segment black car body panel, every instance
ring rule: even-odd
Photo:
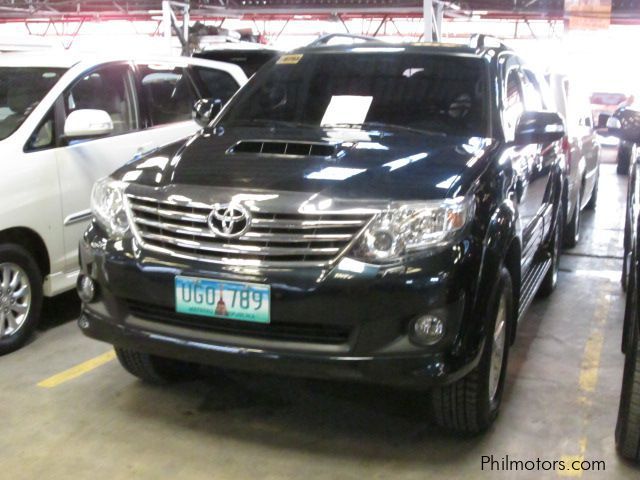
[[[510,53],[446,46],[406,46],[406,53],[476,59],[482,63],[484,135],[464,135],[382,125],[313,126],[278,123],[225,122],[225,118],[268,78],[270,68],[282,68],[275,62],[259,72],[208,127],[182,145],[174,144],[127,165],[112,176],[129,184],[126,193],[133,206],[128,211],[134,233],[113,241],[97,221],[88,229],[80,246],[81,271],[97,283],[96,299],[84,303],[80,324],[85,334],[118,346],[201,363],[315,376],[349,378],[401,385],[426,386],[448,384],[466,375],[478,364],[486,336],[486,313],[502,267],[510,269],[520,318],[540,283],[539,275],[548,269],[546,250],[560,213],[563,153],[558,141],[517,146],[503,129],[503,79],[517,69],[518,59]],[[163,243],[152,240],[168,233],[150,216],[144,218],[157,230],[136,227],[136,210],[166,215],[199,215],[202,208],[240,198],[259,219],[263,212],[277,212],[269,221],[324,213],[329,222],[356,211],[363,215],[362,225],[333,257],[319,260],[299,253],[274,262],[267,244],[248,263],[241,254],[219,254],[192,249],[184,235]],[[450,240],[431,249],[408,254],[400,261],[388,263],[362,260],[354,252],[371,219],[394,203],[472,198],[473,216]],[[175,313],[175,275],[265,284],[271,287],[271,323],[266,326]],[[426,346],[413,339],[410,326],[422,315],[435,315],[445,319],[446,333],[436,346]],[[350,55],[350,47],[303,50],[304,55]],[[515,334],[516,317],[508,331]],[[236,248],[231,240],[224,247]]]

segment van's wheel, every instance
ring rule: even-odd
[[[199,370],[199,366],[195,364],[167,358],[152,355],[132,350],[115,347],[116,356],[123,368],[133,375],[148,383],[157,384],[163,384],[192,379],[196,377]]]
[[[570,223],[565,227],[564,244],[567,248],[574,248],[578,244],[580,237],[580,228],[581,212],[580,208],[582,197],[581,190],[579,190],[576,198],[576,202],[573,215],[572,215]]]
[[[15,244],[0,245],[0,355],[7,354],[23,346],[33,332],[40,318],[43,297],[42,288],[42,275],[34,259],[28,251]]]
[[[511,322],[513,317],[513,296],[511,276],[506,268],[502,268],[487,316],[487,335],[480,361],[477,367],[465,377],[452,384],[433,389],[430,398],[435,421],[441,426],[460,433],[474,434],[487,430],[497,416],[503,392],[509,351]]]
[[[640,337],[636,324],[633,333],[633,340],[630,344],[626,354],[621,395],[615,435],[618,452],[624,457],[640,463]],[[637,310],[634,309],[633,316],[637,323]]]
[[[560,253],[560,246],[562,243],[562,234],[563,230],[562,226],[564,223],[562,209],[558,209],[558,215],[559,215],[554,228],[552,239],[547,248],[547,255],[549,255],[551,265],[540,286],[538,292],[538,296],[543,297],[549,296],[554,290],[557,284]]]

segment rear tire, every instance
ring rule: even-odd
[[[5,244],[0,246],[0,355],[9,353],[22,347],[31,336],[40,319],[43,298],[42,281],[42,275],[35,260],[28,251],[16,244]]]
[[[597,203],[599,184],[599,166],[598,169],[596,173],[596,177],[594,185],[592,191],[591,196],[588,202],[585,206],[585,209],[590,211],[595,210]]]
[[[625,362],[621,395],[615,435],[617,449],[620,455],[632,461],[640,463],[640,339],[636,324],[633,334],[633,340],[630,344],[625,358]],[[637,311],[633,311],[633,317],[637,322]]]
[[[553,239],[547,248],[548,250],[547,254],[550,255],[551,261],[551,265],[540,286],[538,292],[538,297],[547,297],[554,291],[557,283],[560,253],[560,246],[562,243],[562,235],[564,222],[562,213],[562,209],[558,209],[558,213],[559,217],[556,222],[553,233]]]
[[[580,237],[580,228],[581,212],[580,207],[582,198],[581,191],[578,191],[576,202],[573,215],[572,215],[570,223],[565,227],[564,242],[565,247],[570,248],[574,248],[578,244]]]
[[[148,383],[155,384],[166,384],[195,378],[199,370],[198,365],[181,361],[152,355],[132,350],[124,349],[116,347],[115,351],[118,359],[123,368],[131,374]]]
[[[487,330],[488,334],[478,366],[465,377],[451,384],[433,389],[430,396],[432,409],[436,423],[445,428],[459,433],[476,434],[489,428],[497,416],[503,392],[510,341],[510,333],[513,317],[513,296],[511,276],[506,268],[502,268],[488,313]]]

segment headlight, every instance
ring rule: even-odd
[[[110,177],[106,177],[96,182],[93,187],[91,197],[91,209],[95,219],[106,231],[110,237],[116,238],[120,238],[125,234],[129,227],[129,225],[124,203],[124,190],[127,185],[126,183],[114,180]]]
[[[353,249],[352,255],[362,260],[377,263],[392,262],[412,253],[442,246],[450,243],[457,233],[462,230],[474,214],[475,201],[473,196],[469,196],[435,202],[395,203],[388,209],[376,215]]]

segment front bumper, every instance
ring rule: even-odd
[[[107,242],[96,227],[91,227],[80,244],[81,271],[96,282],[98,292],[94,301],[83,304],[79,325],[87,336],[121,347],[181,360],[224,367],[321,378],[359,380],[385,384],[420,387],[450,383],[469,373],[478,363],[483,343],[481,315],[472,315],[471,299],[478,276],[476,263],[478,247],[468,240],[451,249],[395,269],[384,269],[368,265],[338,265],[329,271],[309,268],[263,271],[222,265],[183,263],[179,260],[137,251],[131,240]],[[271,284],[272,295],[271,323],[265,327],[175,314],[174,276],[184,275]],[[445,318],[446,336],[437,346],[425,347],[412,341],[408,332],[412,321],[425,313]]]

